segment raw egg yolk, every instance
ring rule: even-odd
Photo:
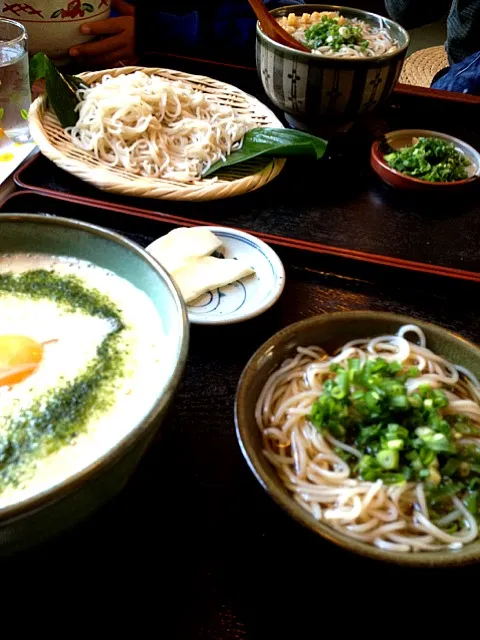
[[[19,335],[0,335],[0,386],[5,385],[13,385],[21,382],[30,376],[38,367],[43,357],[43,353],[44,349],[43,345],[28,337]]]

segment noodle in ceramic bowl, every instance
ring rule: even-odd
[[[358,18],[348,19],[338,11],[316,11],[297,15],[293,12],[276,20],[289,34],[310,48],[312,54],[340,58],[371,58],[388,54],[395,52],[399,47],[398,43],[391,35],[388,29],[384,26],[375,26]]]
[[[288,33],[306,46],[309,51],[300,51],[277,42],[267,36],[258,23],[257,28],[257,70],[265,92],[276,107],[284,111],[287,121],[294,127],[322,135],[322,130],[329,131],[332,125],[352,123],[362,114],[378,109],[387,101],[400,75],[409,42],[409,35],[402,26],[385,17],[355,8],[320,4],[302,4],[276,8],[270,13]]]
[[[282,330],[258,350],[245,369],[237,389],[236,410],[237,433],[244,456],[260,483],[293,517],[335,543],[367,556],[412,565],[451,565],[480,560],[480,349],[440,327],[393,314],[368,312],[344,312],[311,318]]]

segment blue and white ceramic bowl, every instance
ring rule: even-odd
[[[374,110],[386,101],[399,77],[409,42],[409,35],[399,24],[375,14],[357,9],[330,5],[307,4],[283,7],[272,11],[272,15],[277,18],[293,13],[298,14],[326,11],[339,11],[347,18],[357,18],[375,26],[386,28],[400,46],[396,51],[382,56],[367,58],[337,58],[321,56],[292,49],[274,41],[263,33],[259,24],[257,24],[257,69],[267,95],[276,106],[284,111],[288,121],[297,128],[315,131],[326,122],[339,121],[351,122],[361,114]]]
[[[188,318],[192,324],[229,324],[244,321],[259,315],[271,307],[279,298],[283,290],[285,282],[285,273],[284,268],[278,256],[267,244],[255,237],[242,231],[226,227],[207,226],[209,230],[222,241],[222,247],[217,251],[225,258],[241,259],[254,269],[255,273],[234,283],[209,292],[189,304],[187,308]]]

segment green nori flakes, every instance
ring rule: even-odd
[[[17,274],[7,273],[0,274],[0,292],[26,295],[33,299],[49,299],[55,302],[66,310],[72,312],[81,311],[92,316],[97,316],[110,319],[122,326],[122,321],[119,311],[108,297],[97,290],[87,288],[81,279],[73,275],[59,275],[52,271],[40,269]]]
[[[88,289],[80,278],[70,275],[62,276],[48,270],[34,270],[18,274],[6,273],[0,274],[0,297],[4,292],[36,299],[51,299],[67,312],[79,312],[111,320],[113,328],[98,347],[95,357],[76,378],[68,382],[62,381],[62,386],[35,399],[30,407],[20,409],[13,415],[0,417],[0,492],[8,485],[18,485],[36,458],[49,455],[72,441],[77,435],[86,431],[92,414],[105,411],[113,404],[112,385],[123,373],[126,354],[122,347],[121,333],[125,327],[120,312],[109,298],[96,289]]]

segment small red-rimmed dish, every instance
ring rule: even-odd
[[[387,133],[384,138],[373,143],[371,150],[370,164],[377,175],[385,182],[394,188],[414,190],[445,191],[457,190],[470,186],[480,178],[480,153],[471,146],[459,139],[443,133],[420,129],[404,129]],[[414,144],[419,137],[426,137],[442,139],[453,144],[456,148],[470,163],[467,168],[468,178],[461,180],[449,182],[431,182],[406,175],[390,167],[384,159],[384,155],[393,149],[397,150]]]

